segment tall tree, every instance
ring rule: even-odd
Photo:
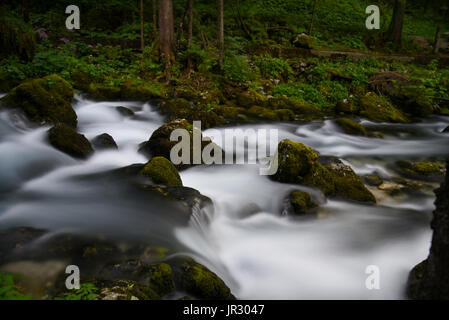
[[[311,20],[309,28],[309,32],[308,33],[310,37],[312,34],[313,27],[314,21],[316,10],[317,4],[317,0],[314,0],[314,2],[313,7]]]
[[[173,5],[172,0],[159,0],[159,37],[160,47],[161,59],[164,65],[164,72],[167,83],[171,80],[170,67],[174,63],[175,59],[174,52],[174,24]]]
[[[395,0],[394,9],[392,19],[388,30],[386,34],[386,40],[394,43],[397,47],[401,47],[402,37],[402,32],[405,14],[406,0]]]
[[[153,0],[152,2],[153,8],[153,38],[156,42],[157,37],[158,39],[157,26],[157,0]]]
[[[140,23],[141,41],[141,50],[144,51],[145,44],[144,39],[144,9],[143,0],[140,0]]]
[[[187,47],[190,49],[193,39],[193,10],[194,0],[188,0],[188,7],[187,11],[188,21],[188,28],[187,43]],[[189,78],[192,70],[192,60],[189,54],[188,61],[188,74]]]
[[[218,64],[221,70],[222,66],[223,68],[224,56],[224,7],[223,0],[218,0],[218,38],[219,58]]]

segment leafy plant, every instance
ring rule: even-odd
[[[24,294],[20,290],[15,283],[16,276],[9,274],[1,272],[0,273],[0,300],[29,300],[33,299],[32,297]]]
[[[54,300],[95,300],[101,297],[97,294],[98,290],[98,289],[94,284],[90,283],[84,283],[82,284],[81,284],[79,289],[69,292],[65,293],[63,298],[57,298]]]

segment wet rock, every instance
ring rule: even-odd
[[[449,126],[445,128],[442,132],[444,133],[448,133],[449,131]]]
[[[296,36],[293,42],[294,46],[300,48],[308,49],[312,49],[313,47],[313,41],[311,37],[304,33],[301,33]]]
[[[297,143],[289,140],[284,140],[279,143],[278,150],[278,156],[279,166],[277,172],[271,178],[277,181],[285,183],[295,183],[318,188],[327,196],[333,196],[351,200],[367,202],[376,202],[375,198],[368,189],[364,186],[362,179],[356,175],[354,171],[349,167],[340,162],[336,163],[332,162],[324,166],[318,161],[318,154],[312,148],[308,147],[301,143]]]
[[[117,149],[118,149],[118,147],[113,137],[108,134],[104,133],[96,137],[92,140],[92,146],[97,150]]]
[[[444,167],[438,163],[434,162],[419,162],[413,163],[409,161],[399,161],[395,163],[400,169],[402,173],[411,178],[414,179],[430,181],[441,181],[445,171]]]
[[[336,123],[346,134],[358,136],[363,136],[367,137],[371,135],[370,134],[366,129],[365,127],[358,123],[352,120],[345,118],[341,118],[336,120]]]
[[[119,106],[115,108],[121,115],[126,117],[130,117],[134,116],[135,112],[130,109],[122,106]]]
[[[320,118],[322,117],[322,113],[320,109],[314,105],[309,103],[300,101],[296,101],[284,96],[276,97],[268,100],[268,104],[272,109],[281,110],[289,110],[293,111],[296,117],[301,120],[310,120]]]
[[[315,202],[313,202],[311,197],[308,193],[299,191],[292,191],[284,201],[284,207],[283,205],[282,215],[302,215],[309,214],[310,210],[318,206]]]
[[[361,97],[359,101],[360,109],[360,115],[365,118],[372,121],[377,122],[392,122],[405,123],[410,120],[403,114],[404,113],[391,105],[388,101],[372,92],[368,92],[365,96]]]
[[[182,182],[179,174],[176,168],[170,161],[163,157],[155,157],[149,162],[145,166],[142,170],[141,174],[152,179],[153,182],[157,184],[161,184],[169,186],[182,186]]]
[[[446,173],[446,177],[440,188],[435,191],[437,198],[435,203],[436,207],[431,225],[433,230],[433,234],[432,243],[428,259],[419,264],[411,271],[408,281],[408,288],[407,292],[409,297],[413,299],[420,299],[445,300],[449,299],[449,274],[447,271],[449,268],[449,175]]]
[[[375,186],[377,187],[381,185],[382,185],[383,181],[378,175],[372,174],[368,174],[370,175],[366,175],[363,177],[366,183],[371,186]]]
[[[185,258],[181,259],[175,259],[168,262],[173,268],[175,282],[177,288],[184,291],[195,298],[207,300],[235,300],[235,298],[226,284],[214,273],[204,266],[196,262],[190,258]]]
[[[32,121],[38,124],[52,124],[60,122],[74,128],[77,126],[77,116],[71,105],[74,93],[73,89],[69,83],[57,75],[51,75],[46,77],[25,82],[16,87],[8,94],[0,100],[0,106],[7,108],[16,108],[21,110]]]
[[[101,288],[99,294],[101,300],[117,301],[118,300],[161,300],[160,296],[153,290],[137,282],[129,280],[117,280],[115,281],[97,281],[96,285]]]
[[[186,120],[185,119],[181,120],[177,119],[165,124],[153,132],[152,136],[150,137],[149,141],[145,142],[140,145],[139,152],[143,154],[149,158],[154,157],[163,157],[167,159],[172,159],[170,154],[173,147],[178,144],[178,141],[171,141],[170,137],[173,131],[179,129],[187,130],[189,134],[190,144],[190,154],[189,163],[181,163],[175,167],[180,170],[192,167],[194,154],[193,146],[194,130],[201,139],[201,155],[203,152],[205,147],[211,144],[211,140],[206,137],[203,137],[201,131]],[[211,153],[214,156],[217,151],[219,157],[223,160],[224,154],[223,150],[216,144],[212,143],[213,149]]]
[[[49,140],[52,146],[61,151],[71,156],[76,158],[85,159],[90,156],[93,152],[90,142],[86,139],[84,135],[79,134],[73,129],[67,125],[62,123],[59,123],[49,130]]]

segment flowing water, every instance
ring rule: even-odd
[[[377,193],[379,205],[372,206],[326,199],[319,191],[304,187],[277,183],[259,174],[258,165],[197,166],[181,173],[184,185],[195,188],[214,201],[215,212],[202,212],[209,215],[208,223],[201,219],[192,219],[188,226],[179,223],[175,208],[166,203],[149,202],[136,196],[118,181],[80,178],[137,163],[143,163],[147,160],[137,152],[138,144],[148,139],[164,120],[150,105],[134,102],[93,102],[77,96],[74,104],[79,120],[78,131],[90,139],[105,132],[114,137],[120,150],[96,152],[88,161],[75,160],[52,148],[46,140],[46,128],[34,128],[22,118],[8,111],[0,112],[0,230],[23,225],[45,229],[55,233],[66,232],[90,234],[106,234],[118,238],[160,242],[193,256],[223,278],[239,299],[404,299],[404,286],[410,269],[427,256],[431,237],[430,222],[434,196],[432,192],[418,196],[393,198]],[[448,136],[440,133],[449,123],[449,118],[436,117],[419,124],[408,125],[363,123],[382,133],[386,138],[378,139],[349,136],[339,132],[332,120],[294,125],[285,123],[252,126],[253,129],[279,129],[279,140],[287,138],[309,145],[323,155],[339,156],[359,174],[376,173],[385,178],[396,176],[390,165],[399,159],[431,159],[449,154]],[[280,215],[283,198],[294,189],[307,190],[319,204],[318,219],[285,217]],[[378,266],[380,271],[380,290],[367,290],[365,268],[370,265]],[[125,118],[116,109],[119,105],[135,110],[135,117]]]

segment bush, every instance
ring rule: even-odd
[[[274,58],[270,56],[266,55],[259,58],[257,62],[257,66],[258,66],[262,76],[264,77],[277,79],[281,78],[287,80],[291,76],[293,72],[289,64],[286,60],[279,58]]]
[[[252,71],[247,57],[243,55],[237,55],[233,56],[227,56],[224,62],[223,68],[224,76],[228,79],[237,82],[244,82],[249,81],[254,79],[254,75]]]

